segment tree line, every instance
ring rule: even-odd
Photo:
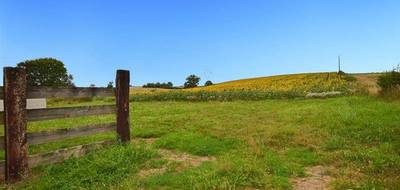
[[[160,88],[169,89],[173,89],[174,87],[172,82],[162,83],[159,82],[155,83],[148,83],[142,86],[144,88]]]
[[[193,88],[199,86],[199,85],[201,78],[193,74],[187,77],[185,83],[183,84],[183,88]],[[162,83],[159,82],[155,83],[148,83],[142,86],[144,88],[161,88],[168,89],[181,88],[179,87],[174,87],[173,83],[172,82]],[[208,86],[213,85],[212,81],[208,80],[204,83],[204,86]]]
[[[72,74],[69,74],[63,62],[54,58],[39,58],[37,59],[27,60],[17,64],[17,67],[25,69],[27,74],[27,80],[28,86],[36,86],[59,87],[76,87],[72,80],[74,79]],[[179,87],[174,87],[173,82],[167,82],[163,83],[158,82],[154,83],[148,83],[142,86],[145,88],[163,88],[168,89],[181,88]],[[183,85],[184,88],[193,88],[198,86],[201,79],[197,76],[192,74],[187,77],[186,81]],[[107,88],[113,88],[114,84],[111,80],[107,85]],[[204,86],[209,86],[214,84],[209,80],[204,83]],[[95,87],[95,84],[90,84],[90,87]]]

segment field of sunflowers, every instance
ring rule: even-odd
[[[290,91],[307,92],[315,92],[338,91],[345,91],[349,90],[353,88],[357,88],[355,80],[351,79],[347,76],[339,75],[334,72],[328,72],[326,73],[312,73],[302,74],[280,75],[275,76],[245,79],[226,82],[221,83],[211,86],[188,89],[190,91],[197,91],[201,90],[208,91],[215,91],[238,90],[244,90],[267,91],[273,91],[286,92]]]
[[[154,100],[158,101],[171,100],[186,100],[197,101],[220,100],[224,101],[228,100],[258,100],[265,99],[288,98],[304,97],[308,93],[339,91],[344,94],[355,93],[363,91],[356,78],[352,76],[344,74],[340,75],[334,72],[314,73],[300,74],[282,75],[267,77],[254,78],[231,81],[220,83],[205,87],[199,87],[187,89],[149,89],[131,88],[131,99],[134,101],[150,101]]]

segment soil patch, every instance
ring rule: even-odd
[[[327,168],[322,166],[312,166],[314,167],[307,168],[306,171],[307,177],[303,178],[298,178],[293,180],[294,186],[293,190],[327,190],[329,189],[328,185],[329,183],[333,178],[330,176],[326,174]]]

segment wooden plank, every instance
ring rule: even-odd
[[[114,143],[114,141],[103,141],[94,143],[88,144],[86,144],[58,150],[50,152],[37,154],[33,155],[30,155],[28,161],[31,168],[41,165],[46,165],[50,164],[59,163],[69,158],[74,157],[81,157],[93,150],[104,147],[108,145],[110,145]],[[5,161],[3,160],[4,161],[0,161],[0,167],[1,171],[4,171],[5,165]]]
[[[68,118],[85,116],[96,115],[107,114],[111,114],[115,113],[116,110],[115,105],[101,105],[99,106],[86,106],[76,107],[54,108],[38,109],[32,110],[28,110],[28,121],[33,121],[46,120],[53,119]]]
[[[116,94],[117,116],[117,133],[120,141],[123,142],[129,142],[130,140],[130,136],[129,115],[129,91],[130,75],[129,71],[123,70],[117,70],[116,83]]]
[[[26,73],[24,69],[19,68],[5,67],[4,70],[4,89],[3,93],[4,99],[4,130],[5,138],[4,142],[5,146],[5,162],[6,160],[5,174],[6,182],[9,183],[19,181],[27,176],[29,171],[28,164],[28,148],[26,132],[27,124],[26,97]]]
[[[42,132],[30,133],[27,134],[28,138],[28,144],[31,145],[41,144],[64,139],[78,137],[96,134],[115,130],[116,123],[110,123],[109,124],[105,124],[91,125],[83,127],[70,128],[54,130],[55,131],[46,131]]]
[[[42,87],[29,87],[27,93],[27,98],[77,98],[98,97],[107,97],[114,96],[114,90],[110,88],[79,87],[69,88],[62,88]],[[0,99],[3,99],[3,95],[1,93]],[[1,91],[3,91],[3,88],[0,88]]]
[[[68,118],[86,116],[97,115],[108,114],[112,114],[116,112],[116,110],[115,105],[102,105],[98,106],[84,106],[76,107],[54,108],[49,108],[37,109],[27,110],[28,117],[28,121],[35,121],[44,120],[55,119]],[[0,112],[0,119],[4,117],[4,112]],[[0,120],[0,124],[4,124],[4,120]]]
[[[32,87],[28,89],[28,98],[77,98],[98,97],[105,97],[114,96],[114,94],[113,89],[107,88],[88,88],[84,87],[68,88],[60,88],[40,87]]]
[[[104,132],[113,131],[115,130],[116,123],[110,123],[108,124],[104,124],[92,125],[81,127],[71,128],[59,129],[51,131],[46,131],[30,133],[27,133],[28,143],[30,145],[42,144],[54,141],[83,136],[91,135],[100,133]],[[0,150],[4,149],[4,136],[0,136]]]

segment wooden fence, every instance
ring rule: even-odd
[[[122,142],[126,142],[130,141],[129,115],[129,82],[130,78],[129,71],[123,70],[117,70],[116,79],[116,89],[104,88],[27,88],[26,74],[24,69],[18,68],[4,67],[4,85],[0,93],[0,99],[4,99],[4,112],[0,112],[0,124],[4,124],[4,136],[0,136],[0,149],[5,149],[5,160],[0,162],[0,168],[4,168],[6,182],[10,183],[21,180],[29,174],[29,167],[33,167],[38,165],[59,162],[73,156],[81,156],[91,149],[110,143],[108,142],[100,142],[68,148],[51,152],[33,155],[28,155],[28,145],[41,144],[68,138],[84,136],[104,132],[111,131],[116,129],[118,139]],[[33,121],[66,118],[106,114],[112,114],[116,112],[116,122],[112,123],[67,128],[48,131],[29,133],[27,131],[27,121]],[[75,107],[38,109],[26,110],[26,98],[73,98],[100,97],[115,96],[116,98],[116,105],[87,106]]]

